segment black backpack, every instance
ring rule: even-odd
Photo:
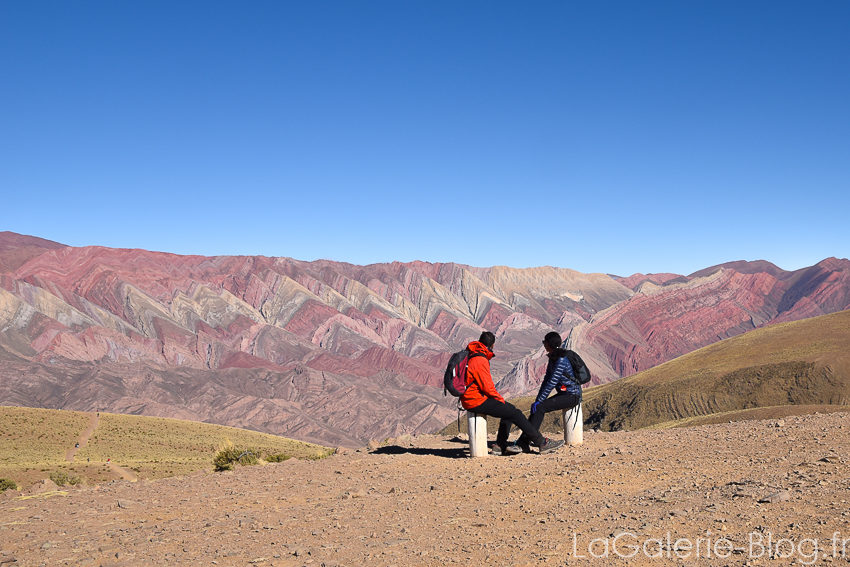
[[[584,385],[590,382],[592,377],[590,372],[587,366],[579,355],[575,352],[571,350],[566,350],[566,355],[572,367],[576,382],[580,385]]]
[[[444,376],[444,397],[448,392],[455,397],[461,397],[466,389],[466,376],[468,361],[472,358],[485,355],[478,353],[470,353],[470,350],[465,349],[452,355],[447,366]]]

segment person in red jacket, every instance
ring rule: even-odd
[[[492,332],[484,331],[478,341],[470,342],[467,348],[471,354],[468,361],[466,379],[466,390],[460,398],[462,406],[469,411],[478,414],[501,418],[496,441],[492,448],[494,454],[516,454],[522,450],[515,445],[508,446],[508,437],[512,425],[517,425],[534,446],[538,447],[541,454],[555,450],[565,443],[561,440],[554,440],[546,438],[531,424],[521,411],[511,404],[506,402],[496,389],[490,371],[490,359],[494,357],[493,348],[496,338]]]

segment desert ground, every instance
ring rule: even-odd
[[[123,566],[166,565],[389,566],[462,564],[467,565],[733,565],[846,564],[850,558],[850,413],[836,413],[710,425],[680,429],[606,433],[587,432],[583,446],[567,447],[546,455],[527,454],[510,457],[466,458],[466,443],[447,436],[406,437],[354,451],[347,450],[320,460],[297,460],[147,481],[114,480],[108,483],[70,488],[36,485],[23,492],[7,491],[0,499],[0,565],[44,566],[62,565]]]

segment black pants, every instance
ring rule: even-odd
[[[536,446],[542,445],[543,437],[536,428],[525,417],[522,412],[510,403],[503,403],[491,398],[489,398],[477,407],[467,410],[473,413],[501,418],[496,441],[500,446],[506,446],[512,425],[517,425],[522,431],[524,436],[528,439]]]
[[[557,410],[570,409],[576,406],[580,403],[580,397],[574,394],[565,393],[559,393],[546,399],[538,405],[535,412],[530,415],[529,422],[538,431],[546,413]],[[529,438],[524,433],[518,441],[527,442]]]

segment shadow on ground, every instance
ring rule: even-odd
[[[425,455],[431,455],[446,458],[458,459],[459,458],[468,458],[468,451],[466,447],[460,448],[432,448],[410,447],[403,447],[396,445],[389,445],[374,450],[370,452],[371,454],[396,455],[404,454]]]

